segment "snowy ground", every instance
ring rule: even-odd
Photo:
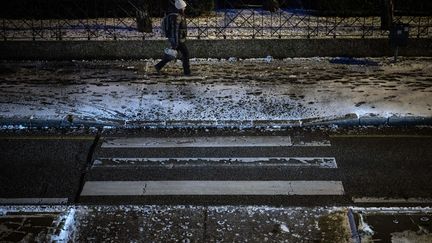
[[[1,61],[0,66],[0,120],[30,121],[36,120],[93,121],[115,125],[176,122],[209,123],[219,123],[257,121],[276,121],[289,122],[339,118],[348,115],[356,117],[432,117],[432,59],[426,58],[403,59],[395,65],[386,58],[350,61],[356,65],[333,64],[334,59],[324,58],[307,58],[276,60],[269,58],[249,60],[192,60],[193,77],[181,76],[181,62],[169,64],[162,75],[157,75],[153,68],[154,60],[131,61],[38,61]]]
[[[20,206],[14,207],[4,206],[0,207],[0,241],[19,240],[43,242],[47,241],[62,242],[227,242],[353,242],[353,236],[360,236],[363,242],[381,241],[386,242],[428,242],[432,239],[431,208],[357,208],[295,207],[281,208],[261,206],[175,206],[153,205],[125,206],[72,206],[68,207],[50,206]],[[350,222],[349,209],[353,212]]]

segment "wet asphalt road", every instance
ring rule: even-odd
[[[0,198],[68,198],[70,202],[105,204],[116,203],[126,204],[137,203],[200,204],[234,204],[307,205],[354,205],[353,198],[367,197],[400,199],[417,198],[432,199],[432,185],[430,181],[432,173],[432,151],[430,147],[432,140],[432,128],[412,129],[385,128],[387,129],[358,129],[354,130],[334,129],[292,129],[284,131],[192,131],[188,130],[174,131],[162,131],[154,130],[134,132],[129,131],[109,132],[102,133],[94,152],[91,148],[96,135],[81,135],[74,138],[68,135],[61,138],[57,135],[31,134],[20,135],[6,134],[0,138],[1,154],[0,176],[1,176]],[[161,180],[199,180],[214,181],[218,180],[261,181],[287,180],[291,181],[306,180],[323,180],[342,181],[345,196],[187,196],[161,196],[79,197],[80,191],[86,181],[159,181]],[[316,147],[284,147],[188,148],[100,148],[106,138],[123,136],[130,137],[166,137],[229,136],[290,136],[294,139],[309,141],[313,140],[328,139],[332,146]],[[166,163],[162,164],[154,163],[150,165],[122,164],[111,166],[95,166],[93,161],[103,158],[139,158],[137,157],[154,158],[234,157],[334,157],[338,167],[334,169],[255,165],[245,166],[238,164],[223,166],[215,164],[192,166]],[[427,204],[413,203],[417,205],[431,205]],[[409,205],[404,203],[395,203],[399,205]],[[93,165],[86,165],[90,161]]]
[[[56,135],[40,135],[28,134],[30,135],[14,136],[6,135],[0,139],[1,148],[0,157],[0,198],[67,198],[68,202],[73,202],[78,190],[81,177],[86,168],[86,164],[89,151],[94,139],[93,135],[80,138],[68,136],[63,137]]]

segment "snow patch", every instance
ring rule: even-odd
[[[315,121],[319,119],[331,117],[343,117],[347,114],[356,114],[358,118],[372,114],[377,117],[408,116],[431,117],[431,86],[427,79],[430,75],[429,71],[415,71],[419,74],[412,75],[413,68],[425,70],[430,70],[430,59],[410,59],[393,67],[384,63],[379,70],[366,67],[358,71],[349,66],[328,64],[329,58],[322,57],[312,58],[288,58],[281,61],[269,57],[242,60],[232,57],[227,60],[211,59],[193,59],[194,76],[186,77],[177,75],[182,66],[172,63],[167,69],[167,75],[156,76],[146,71],[135,72],[153,61],[149,60],[139,61],[90,61],[73,63],[85,66],[83,70],[69,70],[70,74],[59,76],[53,71],[41,71],[36,62],[8,64],[18,67],[25,65],[31,70],[4,77],[9,83],[0,87],[3,95],[0,99],[0,116],[4,119],[14,119],[34,122],[35,119],[62,121],[65,116],[69,114],[76,120],[96,122],[117,125],[132,125],[141,122],[152,124],[160,122],[190,121],[191,124],[204,121],[223,126],[240,122],[245,126],[255,126],[254,121],[297,121],[295,125],[301,125],[302,121]],[[67,86],[53,85],[51,79],[70,82]],[[24,124],[17,127],[4,125],[2,129],[26,129]],[[33,80],[43,79],[37,85],[33,85]],[[85,75],[85,83],[78,81]],[[29,79],[25,82],[17,82],[21,79]],[[43,65],[51,65],[56,63],[47,62]],[[383,63],[383,59],[374,59]]]
[[[51,242],[54,242],[65,243],[70,241],[74,232],[76,231],[75,216],[75,212],[77,211],[73,208],[71,208],[67,214],[60,217],[59,221],[64,221],[64,223],[58,235],[53,235],[51,238]]]
[[[290,231],[288,227],[287,228],[286,224],[280,224],[280,230],[285,233],[289,233]]]

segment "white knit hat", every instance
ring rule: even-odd
[[[181,9],[187,8],[186,7],[187,5],[185,1],[183,0],[176,0],[175,3],[175,7],[180,10]]]

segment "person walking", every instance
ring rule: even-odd
[[[173,60],[177,57],[177,51],[181,53],[182,57],[181,59],[182,61],[184,74],[188,76],[191,75],[190,65],[189,60],[189,52],[187,47],[185,43],[187,35],[187,26],[185,14],[185,9],[187,5],[184,0],[175,0],[175,5],[174,3],[176,9],[174,13],[170,13],[165,18],[167,28],[164,30],[168,33],[165,33],[171,46],[171,49],[167,48],[164,55],[163,59],[157,64],[155,66],[156,71],[159,73],[164,66],[169,62]]]

